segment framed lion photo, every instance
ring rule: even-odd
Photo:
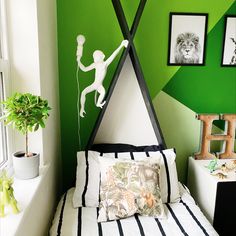
[[[225,23],[224,38],[223,42],[222,59],[221,66],[236,66],[236,15],[226,15],[225,18]]]
[[[207,28],[208,14],[202,13],[170,13],[169,37],[168,60],[167,65],[205,65],[205,49]]]

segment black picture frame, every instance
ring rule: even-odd
[[[236,67],[236,15],[225,15],[225,19],[224,32],[222,48],[222,53],[221,66],[224,67]],[[232,54],[231,52],[232,50]]]
[[[182,66],[201,66],[205,65],[205,54],[206,40],[208,21],[208,13],[190,13],[174,12],[170,12],[169,17],[169,29],[168,52],[168,58],[167,65]]]

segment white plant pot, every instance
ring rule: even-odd
[[[37,177],[39,174],[39,156],[41,155],[34,153],[32,157],[25,157],[23,151],[20,151],[13,154],[13,165],[15,176],[16,178],[21,179],[31,179]]]

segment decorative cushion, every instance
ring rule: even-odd
[[[159,151],[131,152],[99,153],[94,151],[80,152],[77,153],[77,168],[76,187],[73,198],[73,205],[75,208],[80,206],[89,207],[99,207],[99,196],[100,174],[99,158],[108,157],[112,159],[125,160],[143,160],[155,156],[159,157],[160,173],[160,186],[162,202],[165,203],[175,202],[179,200],[180,196],[179,194],[178,181],[175,159],[176,155],[174,149],[165,149],[167,150]]]
[[[160,217],[164,217],[164,210],[161,199],[161,195],[159,187],[159,172],[160,166],[158,165],[159,159],[157,158],[149,158],[148,160],[138,161],[120,161],[116,159],[106,158],[100,158],[101,182],[100,189],[100,207],[99,211],[98,222],[113,220],[124,218],[134,215],[136,213],[146,216]]]

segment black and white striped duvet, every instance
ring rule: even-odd
[[[180,187],[181,199],[179,203],[165,204],[164,205],[167,217],[166,219],[157,219],[150,217],[144,217],[136,215],[126,219],[102,223],[97,223],[97,219],[98,209],[96,208],[87,207],[73,208],[72,203],[74,188],[68,190],[68,191],[62,198],[57,209],[50,232],[51,236],[108,236],[117,236],[121,235],[128,236],[158,236],[160,235],[175,236],[187,235],[192,236],[198,236],[205,235],[214,236],[218,235],[199,209],[196,205],[193,199],[185,189],[181,185]]]
[[[161,192],[162,203],[171,203],[179,201],[179,194],[178,179],[175,160],[176,156],[174,149],[167,149],[165,150],[156,151],[134,152],[125,152],[101,153],[94,151],[81,151],[77,153],[77,162],[76,187],[73,198],[73,205],[75,208],[80,206],[87,207],[98,207],[99,205],[100,174],[100,166],[99,159],[104,157],[107,158],[123,160],[133,160],[138,161],[145,160],[150,157],[158,157],[160,161],[160,181],[159,185]]]

